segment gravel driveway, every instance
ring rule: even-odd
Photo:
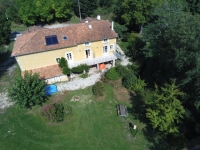
[[[82,79],[84,78],[81,78],[77,77],[72,80],[72,81],[59,83],[55,84],[57,85],[58,92],[62,92],[67,90],[71,90],[84,89],[86,87],[93,85],[98,81],[100,80],[101,74],[102,73],[95,73],[91,75],[89,75],[89,77]]]

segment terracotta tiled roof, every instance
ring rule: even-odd
[[[117,35],[114,30],[111,30],[111,23],[107,20],[96,20],[98,21],[93,21],[89,23],[83,23],[72,25],[65,27],[49,29],[43,28],[45,29],[38,28],[38,30],[28,30],[31,32],[26,32],[17,38],[17,39],[14,45],[13,51],[11,56],[16,56],[23,55],[45,51],[46,51],[68,47],[75,46],[75,45],[87,42],[97,41],[102,40],[105,38],[113,38],[117,37]],[[58,40],[58,44],[46,46],[45,36],[50,36],[52,35],[56,35]],[[62,36],[67,36],[68,40],[64,40]],[[88,27],[89,24],[93,27],[91,28]]]
[[[45,67],[37,68],[38,69],[27,70],[28,72],[32,71],[32,73],[39,73],[40,77],[43,78],[47,79],[50,78],[63,75],[62,72],[62,71],[58,65],[56,64],[57,65],[53,65]],[[21,75],[24,76],[25,71],[23,71],[22,70]]]

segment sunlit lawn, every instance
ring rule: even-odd
[[[8,109],[4,114],[0,115],[0,142],[1,140],[0,149],[3,150],[47,150],[80,150],[103,150],[101,149],[110,150],[142,150],[151,149],[154,147],[154,143],[148,141],[143,132],[145,125],[137,120],[134,120],[132,115],[129,114],[129,117],[118,117],[116,113],[116,106],[119,104],[124,104],[129,107],[132,105],[127,101],[118,101],[114,95],[112,87],[106,84],[105,86],[106,92],[106,97],[99,99],[95,98],[92,93],[92,87],[87,88],[82,90],[78,90],[69,92],[64,97],[61,102],[66,106],[72,106],[73,114],[66,118],[64,122],[60,123],[54,123],[46,122],[40,115],[40,107],[38,106],[30,110],[22,109],[18,109],[14,107]],[[138,133],[134,138],[130,133],[129,126],[129,122],[136,124],[138,128]],[[74,95],[80,96],[81,100],[75,102],[70,101]],[[48,103],[52,103],[60,95],[54,95]]]

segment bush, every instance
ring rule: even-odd
[[[64,67],[68,67],[67,61],[64,57],[61,57],[60,61],[59,59],[59,66],[62,70]]]
[[[41,111],[41,115],[45,117],[45,119],[49,121],[53,121],[54,123],[56,116],[56,107],[55,109],[54,105],[50,104],[46,104],[48,105],[43,106]]]
[[[57,103],[53,104],[48,104],[42,107],[41,114],[41,115],[45,117],[46,120],[54,122],[54,121],[59,122],[63,121],[64,119],[64,107],[62,103],[60,104],[56,104]]]
[[[125,77],[130,74],[134,72],[129,71],[126,67],[125,67],[121,65],[120,65],[115,68],[116,72],[120,75],[119,76],[123,78],[124,77]]]
[[[16,103],[19,107],[26,108],[30,108],[35,105],[40,105],[48,99],[48,97],[46,96],[44,88],[45,88],[46,84],[44,80],[40,78],[39,74],[35,73],[33,75],[31,71],[29,74],[26,70],[24,76],[25,77],[19,76],[16,79],[15,77],[14,83],[11,84],[9,89],[8,91],[8,95],[12,101],[16,102]]]
[[[137,78],[134,74],[129,74],[123,78],[122,81],[123,86],[130,90],[132,87],[132,86],[135,82]]]
[[[119,75],[116,71],[114,67],[110,68],[110,69],[106,74],[106,78],[110,80],[117,80],[119,77]]]
[[[53,104],[56,109],[56,116],[55,120],[58,122],[60,122],[64,120],[64,107],[62,103],[58,104],[54,103],[56,104]]]
[[[123,78],[122,82],[123,86],[130,90],[134,90],[136,92],[141,93],[139,94],[144,93],[144,88],[146,85],[144,81],[144,80],[141,79],[136,77],[134,74],[131,74],[127,75],[127,76]]]
[[[84,69],[87,73],[89,70],[89,66],[86,64],[82,64],[76,67],[74,67],[70,70],[74,73],[80,74],[83,73]]]
[[[65,67],[62,69],[62,73],[66,75],[70,76],[70,73],[71,69],[67,67]]]
[[[99,97],[104,95],[104,87],[102,82],[98,81],[98,83],[97,81],[93,87],[93,91],[94,95],[97,95],[95,96]]]

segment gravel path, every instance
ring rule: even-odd
[[[60,83],[57,83],[57,88],[59,92],[62,92],[68,90],[72,90],[83,89],[89,86],[93,85],[98,81],[100,80],[101,74],[102,73],[95,73],[93,74],[88,77],[83,79],[84,78],[81,78],[77,77],[72,80],[72,81]]]

